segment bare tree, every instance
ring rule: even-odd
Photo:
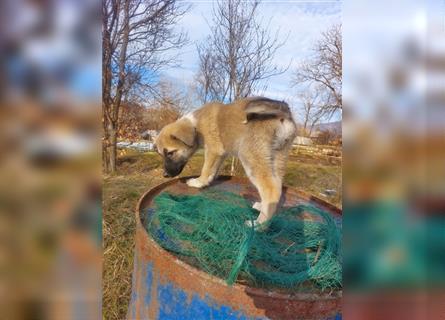
[[[170,82],[165,80],[161,80],[159,84],[159,95],[156,99],[155,103],[159,106],[170,106],[174,107],[180,115],[183,115],[190,111],[191,111],[192,102],[190,100],[191,98],[187,89],[180,89],[174,86],[174,84]]]
[[[321,103],[318,107],[318,111],[323,117],[330,118],[335,112],[341,112],[342,108],[342,43],[341,24],[336,24],[322,34],[321,40],[315,46],[313,50],[313,56],[301,64],[294,74],[293,85],[298,85],[307,84],[307,90],[317,90]]]
[[[119,122],[118,138],[126,140],[134,141],[140,138],[140,136],[143,131],[147,126],[147,122],[144,116],[147,112],[147,109],[143,105],[133,102],[122,101],[120,109]]]
[[[324,115],[323,112],[320,112],[320,90],[311,90],[300,94],[299,99],[301,103],[301,108],[299,114],[301,118],[302,126],[300,134],[304,136],[310,137],[312,133],[314,126],[320,122]]]
[[[161,80],[158,86],[158,94],[152,101],[149,106],[149,112],[147,112],[145,116],[148,120],[148,128],[150,129],[159,130],[166,125],[177,120],[183,115],[189,111],[192,104],[189,99],[188,93],[175,88],[173,84],[165,80]]]
[[[126,100],[122,101],[120,109],[119,122],[118,138],[133,141],[141,138],[147,130],[159,130],[166,125],[176,120],[186,113],[190,111],[193,105],[191,93],[191,89],[187,90],[181,90],[173,85],[172,83],[165,80],[160,80],[156,87],[157,93],[142,104],[138,102],[138,99],[134,100]]]
[[[103,70],[102,85],[103,112],[102,116],[103,124],[103,160],[105,172],[113,172],[116,168],[116,146],[121,102],[127,100],[130,94],[134,97],[143,96],[148,92],[155,92],[154,86],[154,76],[162,67],[172,65],[176,57],[169,54],[171,50],[180,48],[186,41],[184,34],[175,32],[174,26],[177,21],[185,12],[187,8],[179,5],[176,0],[103,0],[102,4],[103,30],[103,38],[102,43],[103,55],[102,66]]]
[[[272,63],[276,51],[285,43],[278,40],[279,29],[273,36],[269,33],[269,26],[262,26],[258,16],[259,1],[228,0],[226,1],[219,1],[214,5],[211,33],[204,42],[198,46],[199,62],[199,69],[196,79],[198,83],[198,94],[203,103],[213,100],[228,101],[248,96],[262,84],[264,80],[284,72],[287,68],[281,69]]]

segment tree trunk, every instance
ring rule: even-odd
[[[130,0],[126,0],[124,3],[123,15],[124,13],[123,27],[121,39],[122,43],[120,50],[118,61],[118,80],[116,88],[116,94],[114,98],[106,102],[107,114],[105,114],[108,118],[105,124],[105,136],[108,137],[107,151],[108,165],[108,172],[112,173],[116,172],[117,145],[116,147],[117,139],[117,131],[120,107],[122,98],[124,94],[125,74],[125,68],[127,56],[127,49],[129,40],[130,28]],[[109,96],[109,91],[107,93]]]
[[[110,168],[109,167],[108,147],[108,145],[109,141],[104,139],[102,143],[102,158],[103,170],[105,173],[109,173]]]
[[[108,127],[109,140],[107,156],[109,161],[108,171],[113,174],[116,170],[117,147],[117,127],[114,123],[110,123]]]

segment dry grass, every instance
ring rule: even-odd
[[[104,177],[103,192],[103,255],[104,259],[103,270],[103,319],[125,319],[131,291],[131,276],[133,268],[133,258],[135,223],[135,208],[138,200],[142,193],[153,186],[167,180],[162,177],[161,161],[158,156],[152,153],[142,153],[131,152],[120,157],[118,170],[115,175]],[[341,206],[341,167],[336,165],[330,165],[319,159],[313,158],[309,159],[296,156],[292,156],[289,162],[284,184],[294,186],[322,198],[319,193],[327,189],[337,190],[338,194],[324,199],[338,206]],[[202,153],[198,153],[189,162],[184,171],[184,175],[199,174],[203,161]],[[230,170],[230,158],[223,165],[221,174],[228,174]],[[237,162],[235,174],[244,176],[243,168]]]

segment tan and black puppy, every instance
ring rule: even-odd
[[[210,184],[216,176],[220,166],[227,156],[235,156],[239,158],[247,175],[258,191],[261,199],[261,203],[255,203],[253,207],[261,212],[254,224],[257,225],[267,222],[275,212],[281,196],[282,182],[288,153],[296,134],[296,127],[287,103],[260,97],[241,99],[230,104],[210,103],[170,124],[162,129],[156,140],[156,149],[164,159],[164,176],[171,177],[180,174],[188,160],[198,148],[203,147],[205,151],[205,160],[201,175],[197,178],[188,180],[187,184],[192,187],[201,188]]]

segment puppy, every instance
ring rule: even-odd
[[[157,151],[164,159],[164,177],[173,177],[180,174],[188,160],[198,148],[203,147],[205,151],[205,159],[201,174],[198,178],[188,180],[187,184],[191,187],[201,188],[209,185],[215,178],[219,168],[227,156],[237,156],[240,160],[248,177],[258,190],[261,199],[261,203],[255,203],[253,207],[261,212],[254,222],[255,226],[263,225],[271,219],[277,208],[281,195],[282,183],[287,157],[296,134],[296,126],[289,108],[286,103],[261,97],[254,97],[236,101],[230,104],[210,103],[170,124],[164,127],[157,137],[155,142]]]

